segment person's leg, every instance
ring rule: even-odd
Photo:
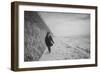
[[[49,45],[48,48],[49,53],[51,53],[51,49]]]

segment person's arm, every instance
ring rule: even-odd
[[[51,40],[54,44],[54,42],[51,36]]]

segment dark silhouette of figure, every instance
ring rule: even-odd
[[[53,46],[54,42],[51,35],[50,36],[50,32],[47,32],[45,39],[45,42],[48,49],[49,53],[51,52],[51,46]]]

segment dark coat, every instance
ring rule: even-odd
[[[54,42],[51,36],[46,35],[45,40],[46,45],[48,46],[52,46]]]

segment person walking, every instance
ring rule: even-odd
[[[49,53],[51,53],[51,46],[53,46],[54,42],[51,35],[50,36],[50,32],[47,32],[45,39],[45,42],[48,49]]]

